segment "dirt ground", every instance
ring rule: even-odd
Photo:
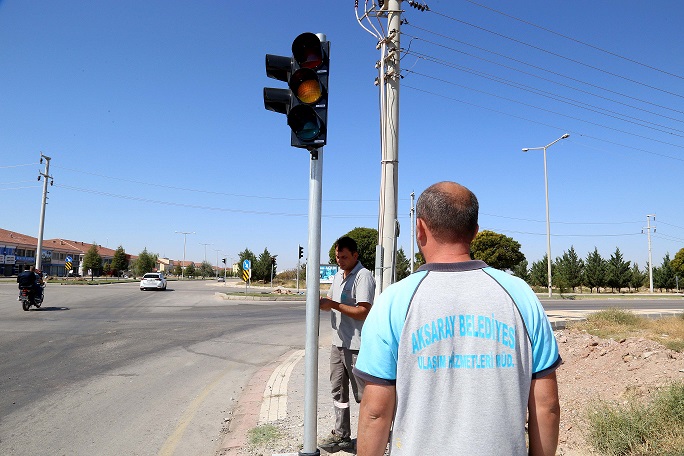
[[[556,334],[563,363],[557,371],[561,404],[561,419],[558,455],[571,456],[594,455],[585,439],[588,430],[586,411],[588,404],[598,399],[621,402],[626,400],[628,396],[645,397],[659,387],[677,380],[684,381],[684,353],[679,353],[668,349],[656,342],[641,338],[627,338],[619,341],[599,338],[577,330],[558,330]]]

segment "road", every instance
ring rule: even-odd
[[[40,310],[23,311],[16,299],[16,284],[0,282],[0,455],[64,454],[69,455],[213,455],[221,441],[221,429],[246,383],[258,369],[294,348],[303,349],[305,325],[304,302],[253,302],[227,301],[216,297],[213,282],[170,282],[168,291],[140,292],[136,283],[93,286],[73,286],[47,285],[45,303]]]
[[[46,301],[41,309],[24,312],[16,300],[16,284],[0,282],[0,455],[37,455],[41,454],[74,455],[213,455],[220,443],[224,418],[229,416],[242,389],[257,370],[292,349],[302,349],[304,344],[305,316],[304,302],[228,301],[217,298],[214,292],[226,289],[211,282],[170,282],[168,292],[140,292],[136,283],[93,286],[65,286],[50,284],[46,290]],[[683,298],[645,300],[542,300],[547,310],[583,310],[618,306],[626,308],[683,309]],[[321,330],[327,330],[328,320],[322,317]]]

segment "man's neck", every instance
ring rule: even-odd
[[[346,279],[348,275],[352,272],[358,263],[358,262],[354,264],[354,265],[351,269],[347,270],[343,270],[343,278]]]

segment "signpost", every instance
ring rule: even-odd
[[[247,292],[248,283],[251,278],[251,261],[248,259],[244,259],[242,263],[242,267],[243,271],[242,277],[245,282],[245,295]]]
[[[70,256],[66,256],[65,261],[65,268],[66,274],[67,276],[72,269],[73,265],[72,260],[74,259]]]

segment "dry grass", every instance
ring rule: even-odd
[[[628,311],[614,308],[597,312],[589,315],[586,321],[573,324],[572,327],[584,331],[602,338],[610,338],[620,340],[629,337],[641,337],[650,339],[658,342],[670,349],[680,352],[684,351],[684,316],[669,317],[656,320],[638,316]]]

